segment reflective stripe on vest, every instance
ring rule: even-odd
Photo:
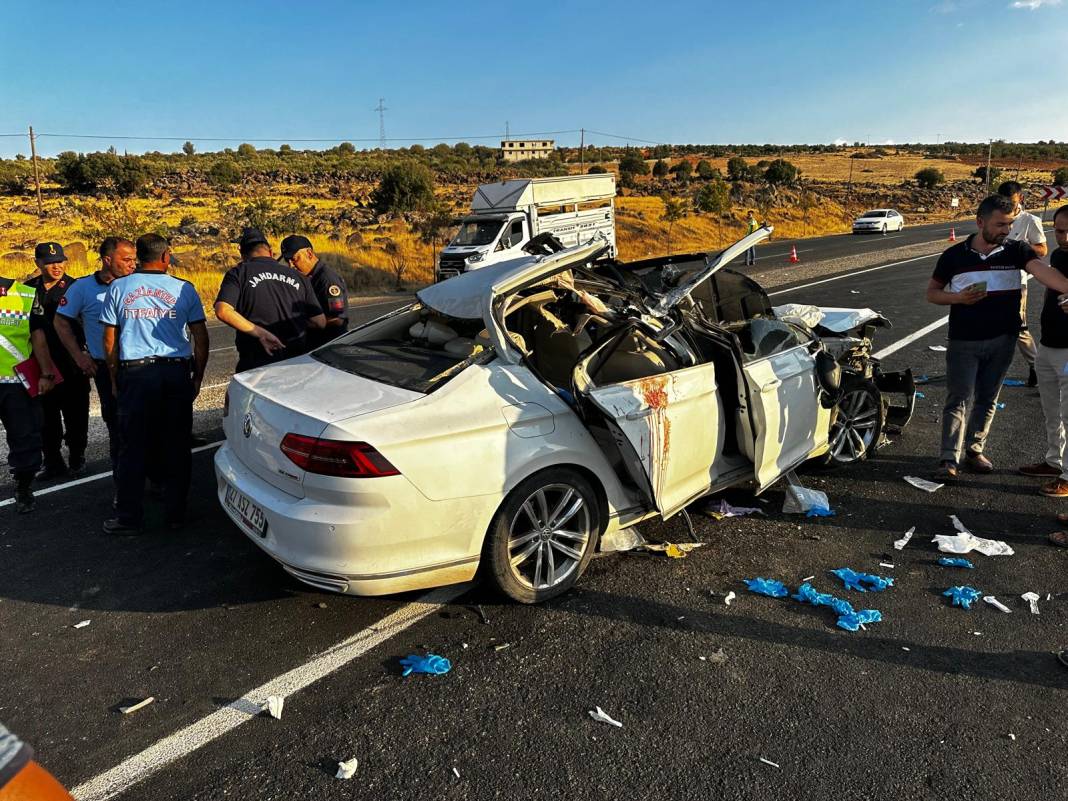
[[[0,383],[21,383],[14,370],[15,365],[29,358],[31,352],[29,323],[34,304],[36,293],[33,288],[18,282],[13,282],[4,295],[0,296]]]

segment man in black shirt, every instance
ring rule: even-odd
[[[927,289],[927,300],[937,305],[951,305],[946,358],[947,393],[942,422],[942,436],[939,477],[953,480],[958,474],[962,447],[966,447],[965,465],[974,472],[991,473],[994,466],[982,452],[995,412],[998,393],[1010,365],[1020,329],[1021,269],[1031,273],[1039,282],[1059,293],[1068,293],[1068,278],[1041,261],[1028,243],[1007,240],[1016,207],[1010,199],[995,194],[983,200],[977,212],[977,232],[945,251],[940,257]],[[968,402],[974,401],[965,426]]]
[[[1041,314],[1040,338],[1036,359],[1036,371],[1046,427],[1047,451],[1043,462],[1021,466],[1019,470],[1023,475],[1051,477],[1051,481],[1039,488],[1043,494],[1053,497],[1068,497],[1068,464],[1065,459],[1066,439],[1066,424],[1068,420],[1068,376],[1064,373],[1068,365],[1068,316],[1065,312],[1068,306],[1061,306],[1057,293],[1047,290]],[[1054,226],[1058,247],[1050,256],[1050,267],[1068,276],[1068,206],[1062,206],[1054,215]]]
[[[63,302],[65,294],[75,279],[65,273],[66,259],[62,246],[55,242],[40,242],[35,249],[35,261],[39,274],[25,283],[38,291],[44,310],[44,332],[55,368],[63,379],[53,390],[40,398],[44,419],[42,431],[43,453],[43,468],[38,478],[45,480],[68,475],[68,463],[63,458],[62,447],[65,439],[68,451],[70,475],[80,475],[84,470],[88,435],[89,399],[90,390],[89,381],[70,356],[57,335],[54,322],[57,310]],[[75,323],[74,332],[79,349],[86,343],[80,326]]]
[[[346,284],[336,271],[319,260],[313,249],[311,242],[304,236],[292,235],[282,240],[280,247],[281,259],[306,277],[311,284],[326,319],[326,327],[321,330],[308,330],[308,350],[313,349],[343,334],[348,328],[348,294]]]
[[[325,328],[326,320],[309,282],[296,270],[275,260],[269,244],[261,232],[252,228],[246,228],[239,242],[242,262],[227,272],[223,279],[214,307],[217,318],[236,330],[235,344],[238,354],[237,372],[257,368],[307,352],[307,330]]]

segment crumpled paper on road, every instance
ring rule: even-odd
[[[354,775],[358,766],[358,758],[353,758],[349,760],[339,762],[335,778],[343,780],[350,780]]]
[[[612,718],[598,706],[593,710],[588,711],[589,716],[595,721],[621,728],[623,727],[623,723]]]
[[[904,533],[903,537],[893,542],[894,549],[901,551],[905,548],[914,534],[916,527],[914,526]]]
[[[1009,556],[1014,555],[1014,551],[1006,542],[977,537],[968,530],[955,514],[950,516],[958,535],[936,535],[932,541],[938,543],[939,550],[946,553],[963,554],[975,550],[987,556]]]
[[[911,476],[903,476],[904,480],[912,486],[916,488],[927,492],[932,493],[944,487],[944,484],[933,482],[919,477]]]

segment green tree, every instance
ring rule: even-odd
[[[405,161],[391,165],[385,170],[379,183],[372,194],[371,201],[376,212],[380,214],[422,210],[432,207],[434,201],[432,173],[428,167],[418,162]]]
[[[241,143],[237,149],[237,154],[242,157],[250,157],[255,155],[257,151],[253,145],[248,143]]]
[[[353,144],[347,141],[339,144],[337,148],[337,152],[341,154],[347,155],[351,155],[355,153],[355,148]]]
[[[751,174],[749,166],[745,159],[739,156],[734,156],[729,159],[727,163],[727,174],[730,181],[745,181],[750,180]]]
[[[195,145],[191,141],[187,141],[182,145],[182,150],[185,155],[190,156],[194,155],[196,151]]]
[[[632,176],[646,175],[650,172],[647,164],[640,154],[630,149],[619,161],[619,169],[621,173],[628,173]]]
[[[697,161],[696,170],[698,177],[704,180],[709,180],[718,172],[711,166],[710,162],[704,159]]]
[[[800,175],[800,170],[793,164],[783,159],[775,159],[768,164],[763,177],[769,184],[776,185],[783,185],[795,183]]]
[[[914,177],[920,187],[926,189],[932,189],[945,182],[944,174],[938,169],[933,167],[927,167],[917,171]]]
[[[209,183],[218,188],[228,188],[239,182],[242,177],[241,171],[237,164],[230,158],[222,158],[214,163],[208,172],[207,177]]]
[[[653,177],[658,178],[663,178],[668,174],[669,170],[668,164],[662,159],[658,159],[653,165],[652,172]]]
[[[700,186],[694,196],[694,206],[698,211],[706,213],[721,213],[729,211],[731,207],[730,188],[722,178],[717,176]]]
[[[1054,171],[1052,177],[1052,183],[1056,186],[1068,186],[1068,167],[1061,167]]]
[[[973,172],[973,176],[992,189],[996,187],[1000,180],[1003,170],[997,167],[991,167],[989,173],[989,179],[987,172],[987,167],[984,165],[976,168]]]
[[[609,172],[604,166],[600,165],[593,165],[587,169],[587,174],[605,174]]]
[[[683,160],[671,168],[677,179],[681,181],[688,181],[691,177],[693,172],[693,168],[689,161]]]
[[[280,144],[280,146],[278,151],[280,155],[289,156],[293,154],[293,150],[292,146],[286,143]]]
[[[675,198],[665,193],[661,195],[661,200],[664,206],[663,218],[668,224],[667,238],[669,251],[671,250],[673,229],[675,223],[684,218],[687,214],[687,204],[683,198]]]
[[[127,197],[139,191],[150,177],[145,160],[132,156],[120,157],[113,153],[91,153],[87,155],[64,151],[57,159],[55,165],[56,178],[65,189],[74,192],[97,193]]]

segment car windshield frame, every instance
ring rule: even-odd
[[[888,215],[886,210],[876,210],[872,211],[868,211],[861,215],[860,219],[877,219],[886,218]]]
[[[502,219],[493,219],[481,218],[464,221],[451,244],[455,246],[484,246],[492,244],[499,236],[507,220]],[[489,235],[483,231],[488,231],[491,226],[496,226]]]

